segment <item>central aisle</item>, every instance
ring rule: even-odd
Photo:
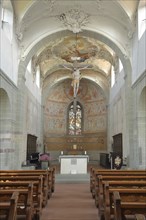
[[[90,192],[89,183],[56,183],[55,186],[55,192],[54,192],[52,197],[48,202],[47,207],[43,209],[42,216],[41,220],[99,220],[98,215],[98,210],[95,206],[94,201]]]

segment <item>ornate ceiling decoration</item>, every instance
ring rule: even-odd
[[[114,51],[105,44],[90,37],[90,33],[87,38],[83,35],[85,30],[101,34],[101,36],[108,38],[121,49],[121,47],[126,55],[130,56],[130,40],[133,35],[135,15],[139,0],[119,0],[117,1],[113,0],[109,1],[105,0],[81,1],[63,0],[28,0],[24,1],[12,0],[14,11],[16,18],[16,24],[17,38],[19,42],[20,55],[20,59],[25,58],[29,52],[38,42],[42,42],[42,48],[39,48],[33,58],[32,68],[35,72],[37,66],[39,65],[43,78],[47,77],[49,73],[54,73],[59,70],[61,72],[63,71],[59,67],[60,64],[73,64],[75,58],[80,63],[93,65],[92,71],[87,70],[82,71],[89,74],[89,80],[93,70],[98,75],[99,71],[104,76],[109,76],[111,72],[111,65],[116,66],[117,59]],[[72,36],[62,38],[58,32],[68,30],[72,32]],[[52,34],[56,34],[56,40],[50,38],[48,43],[43,44],[43,40]]]
[[[54,65],[55,66],[59,68],[59,65],[63,63],[65,64],[69,63],[73,64],[74,62],[73,57],[79,57],[78,63],[89,64],[93,65],[93,69],[103,72],[107,75],[110,73],[111,65],[114,65],[115,59],[115,54],[110,48],[106,46],[102,43],[93,39],[80,36],[72,35],[74,36],[67,37],[60,39],[53,44],[53,42],[41,52],[36,56],[33,59],[34,66],[38,66],[39,64],[41,71],[42,75],[46,76],[45,75],[48,71],[48,69],[53,69]]]
[[[86,26],[86,24],[90,23],[89,22],[89,17],[91,16],[87,13],[86,13],[82,10],[72,8],[68,11],[64,13],[62,13],[59,17],[58,15],[59,20],[63,23],[66,28],[74,33],[77,33],[82,32],[82,28]]]

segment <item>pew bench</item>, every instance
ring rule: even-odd
[[[13,192],[12,197],[11,195],[10,201],[5,202],[1,201],[0,202],[0,219],[3,220],[7,219],[8,220],[16,220],[17,218],[17,204],[19,193],[20,192]]]
[[[3,181],[3,182],[10,181],[16,182],[23,181],[27,181],[31,182],[34,181],[38,181],[39,179],[43,179],[41,180],[42,182],[42,189],[43,199],[42,203],[43,207],[45,207],[47,203],[48,199],[48,186],[47,181],[48,181],[47,177],[48,178],[47,174],[45,175],[34,175],[23,173],[21,174],[13,173],[13,176],[12,174],[0,175],[0,182]]]
[[[11,189],[0,189],[0,203],[2,202],[3,204],[9,202],[11,198],[13,193],[18,193],[17,208],[17,214],[18,220],[20,216],[22,220],[23,219],[32,220],[34,216],[33,198],[33,185],[34,184],[30,183],[27,188]]]
[[[137,214],[144,214],[142,215],[146,216],[146,189],[141,189],[117,188],[113,188],[111,189],[105,186],[104,192],[103,207],[103,214],[101,211],[100,215],[100,219],[102,219],[109,220],[114,219],[115,210],[114,209],[114,192],[119,192],[120,197],[123,205],[123,216],[129,215],[129,216]]]
[[[146,218],[146,212],[143,216],[143,214],[138,214],[138,213],[142,211],[140,210],[145,210],[146,208],[146,202],[122,202],[121,199],[120,195],[118,191],[114,191],[116,192],[113,192],[114,210],[114,220],[129,220],[127,219],[134,220],[145,220]],[[132,212],[133,213],[133,209],[134,210],[134,214],[135,212],[136,214],[131,215],[130,212]],[[127,211],[129,213],[126,213],[126,209]]]
[[[107,176],[103,175],[98,175],[96,180],[95,191],[95,204],[97,208],[99,204],[99,192],[102,193],[103,191],[103,187],[102,182],[105,181],[122,181],[120,182],[125,181],[146,181],[146,177],[144,174],[144,176],[127,175],[129,176],[125,175],[117,175],[117,177],[114,173],[114,175]]]
[[[97,175],[112,174],[116,173],[116,175],[120,174],[124,173],[122,174],[137,175],[146,175],[146,170],[119,170],[103,169],[98,169],[91,167],[90,170],[90,190],[92,193],[92,188],[94,188],[94,183]]]
[[[42,202],[43,198],[42,193],[42,180],[41,175],[37,181],[33,181],[32,184],[33,182],[33,198],[34,214],[36,216],[41,216],[42,210]],[[23,188],[27,188],[30,182],[28,181],[9,181],[5,182],[0,182],[0,190],[7,189],[18,189],[18,190]]]
[[[146,170],[106,170],[108,169],[103,170],[99,170],[93,169],[91,167],[90,174],[90,190],[92,194],[92,197],[95,198],[96,190],[96,186],[99,174],[100,175],[105,175],[103,176],[107,175],[106,176],[110,175],[115,176],[146,176]]]
[[[44,177],[43,183],[43,187],[45,191],[44,193],[44,197],[46,197],[48,194],[48,198],[50,198],[55,189],[55,168],[53,167],[48,170],[2,170],[1,174],[0,172],[0,177],[3,176],[18,176],[16,175],[23,176],[28,176],[28,175],[32,176],[36,176],[43,175]],[[46,198],[43,203],[44,207],[46,204]],[[48,191],[47,193],[45,192]]]
[[[105,190],[109,190],[113,188],[116,189],[116,188],[120,189],[118,188],[125,189],[146,189],[146,181],[134,181],[128,180],[130,181],[102,181],[100,184],[98,195],[98,203],[99,211],[99,215],[102,216],[104,208],[105,198],[106,200],[106,195],[103,195],[106,193]]]
[[[100,175],[99,174],[98,181],[96,188],[95,203],[98,208],[98,201],[101,197],[102,198],[103,193],[104,189],[104,187],[105,181],[108,185],[109,183],[109,187],[118,187],[125,188],[123,187],[131,188],[129,187],[134,188],[146,188],[146,181],[145,177],[144,180],[140,179],[138,175],[138,179],[137,176],[133,176],[127,177],[128,176],[123,176],[119,178],[119,176],[115,177],[116,176],[112,177]]]

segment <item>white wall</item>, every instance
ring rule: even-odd
[[[0,24],[0,48],[0,68],[17,86],[18,68],[18,47],[15,32],[14,34],[13,19],[13,10],[11,5],[10,5],[8,11],[5,7],[5,16],[1,17]],[[0,16],[2,16],[2,5],[0,5]],[[9,4],[11,4],[11,3],[9,0]]]
[[[141,75],[142,74],[145,72],[146,68],[146,31],[146,2],[145,5],[141,2],[139,3],[139,7],[137,12],[136,25],[136,31],[133,38],[133,43],[132,60],[133,71],[132,74],[132,84],[134,84],[138,79]]]

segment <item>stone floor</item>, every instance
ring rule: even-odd
[[[55,187],[55,191],[53,195],[49,201],[48,199],[48,202],[47,207],[44,208],[42,214],[41,220],[99,220],[98,214],[98,210],[95,206],[94,201],[92,197],[90,192],[89,183],[78,183],[80,182],[73,183],[69,182],[71,183],[56,183]]]
[[[98,214],[98,210],[95,206],[94,201],[90,192],[90,176],[89,172],[91,166],[101,168],[97,162],[93,163],[88,164],[88,173],[86,174],[60,174],[60,166],[58,163],[52,165],[56,167],[55,182],[55,191],[52,196],[47,205],[43,210],[41,220],[99,220]]]

